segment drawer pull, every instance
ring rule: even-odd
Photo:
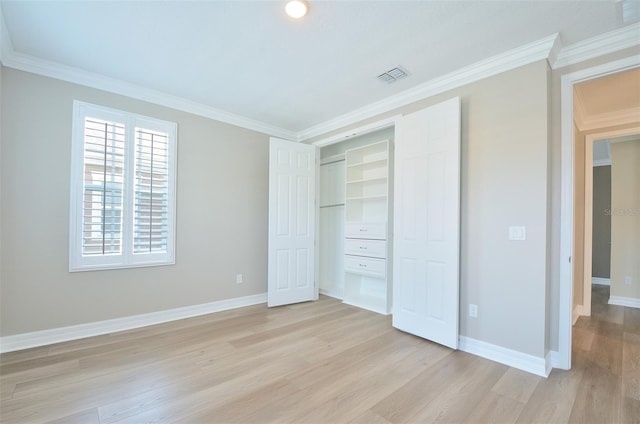
[[[363,250],[367,250],[367,247],[365,246],[360,246],[359,249]]]
[[[360,267],[362,267],[366,268],[368,266],[365,264],[359,264]]]

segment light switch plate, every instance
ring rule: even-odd
[[[522,241],[526,240],[526,227],[522,226],[510,226],[509,229],[509,240]]]

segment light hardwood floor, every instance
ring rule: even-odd
[[[623,423],[640,423],[640,311],[603,304],[594,307],[594,317],[579,319],[574,330],[574,368],[570,371],[554,370],[548,380],[459,351],[454,351],[393,329],[390,318],[346,305],[324,296],[319,301],[270,309],[260,305],[134,330],[0,355],[1,423],[133,423],[158,422],[207,423],[336,423],[347,422],[372,423],[402,422],[497,423]]]

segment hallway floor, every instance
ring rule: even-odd
[[[640,309],[612,305],[608,304],[610,287],[602,285],[594,285],[592,291],[592,317],[581,316],[573,327],[573,371],[581,371],[582,376],[569,422],[615,423],[620,422],[640,423]]]

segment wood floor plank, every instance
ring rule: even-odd
[[[391,422],[370,410],[366,410],[361,414],[356,417],[352,420],[347,422],[355,424],[390,424]]]
[[[417,373],[441,361],[454,351],[436,344],[422,341],[414,337],[413,343],[408,343],[403,346],[394,347],[392,352],[368,358],[366,362],[362,362],[347,374],[346,378],[341,378],[341,385],[330,390],[315,391],[314,400],[322,406],[300,415],[291,416],[291,422],[338,422],[351,421],[364,413],[377,403],[401,387]]]
[[[98,413],[96,408],[92,408],[92,409],[84,411],[65,417],[60,418],[49,422],[49,424],[100,424]]]
[[[463,376],[479,363],[480,358],[457,351],[449,355],[450,361],[438,361],[430,367],[411,378],[407,383],[372,407],[372,411],[391,422],[406,422],[427,403],[436,398],[441,391],[441,387],[446,387],[453,381]]]
[[[578,424],[585,423],[620,423],[621,399],[621,378],[610,371],[606,366],[602,367],[597,364],[593,364],[585,369],[584,373],[568,422]],[[608,405],[604,409],[602,405]]]
[[[623,332],[633,334],[640,336],[640,309],[636,308],[630,308],[626,307],[628,308],[624,308],[624,317]]]
[[[640,401],[640,334],[630,333],[624,332],[623,337],[622,376],[622,396]]]
[[[625,397],[622,401],[621,422],[631,424],[640,424],[640,400],[633,399]]]
[[[474,423],[526,423],[607,422],[640,424],[640,314],[623,307],[609,309],[607,292],[597,292],[592,317],[580,317],[574,329],[573,370],[556,370],[546,379],[441,346],[393,329],[389,317],[362,310],[321,295],[320,301],[273,308],[259,305],[121,332],[0,355],[0,423],[176,423],[378,423],[429,422]]]
[[[580,386],[584,371],[584,366],[574,359],[573,363],[572,370],[568,371],[558,370],[553,370],[548,378],[539,382],[522,412],[519,416],[516,422],[521,424],[536,423],[566,423],[570,417],[574,402]]]
[[[510,368],[505,373],[492,388],[492,392],[512,399],[525,405],[529,400],[535,389],[542,378],[521,370]]]
[[[490,394],[490,390],[505,373],[509,367],[492,361],[481,361],[464,375],[460,375],[439,391],[438,395],[430,402],[425,404],[414,414],[410,417],[409,422],[448,423],[460,423],[469,422],[469,417],[483,400]]]
[[[622,337],[622,333],[618,336],[610,336],[598,333],[594,335],[594,339],[592,347],[589,352],[587,357],[592,363],[596,364],[600,367],[604,368],[613,375],[620,376],[622,371],[623,342]]]
[[[465,421],[469,423],[493,423],[497,424],[514,423],[517,419],[526,404],[511,398],[494,392],[490,392],[482,399]]]

